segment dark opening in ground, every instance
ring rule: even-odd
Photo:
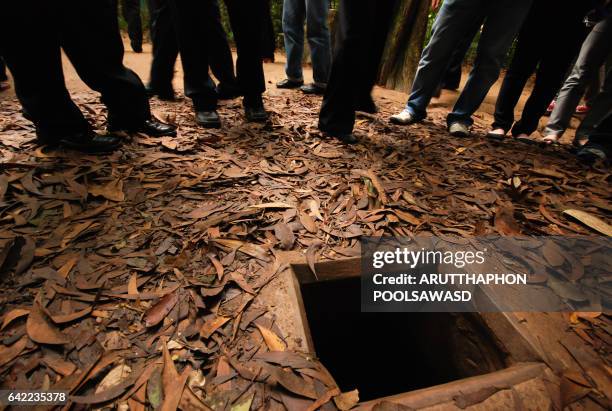
[[[343,392],[359,388],[361,401],[384,397],[448,382],[505,368],[504,356],[495,344],[477,315],[467,314],[427,313],[360,313],[360,281],[358,276],[344,279],[301,284],[301,292],[316,353],[333,375]]]

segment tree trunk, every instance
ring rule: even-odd
[[[409,92],[412,85],[422,50],[427,27],[430,0],[399,0],[395,20],[390,28],[380,70],[379,84],[387,88],[405,92]]]

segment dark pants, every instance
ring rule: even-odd
[[[36,124],[38,137],[46,141],[52,141],[64,135],[86,131],[90,126],[71,98],[65,86],[62,68],[60,48],[64,51],[82,79],[89,87],[101,93],[102,100],[108,108],[108,122],[113,128],[126,129],[137,129],[150,115],[148,102],[143,84],[135,73],[123,66],[123,48],[116,17],[116,4],[111,0],[66,0],[59,2],[51,2],[40,0],[22,0],[3,4],[3,22],[0,26],[0,50],[14,78],[16,93],[27,115]]]
[[[169,0],[150,0],[151,26],[151,36],[153,44],[153,60],[151,66],[149,86],[156,91],[167,94],[173,94],[172,83],[175,62],[179,52],[176,28],[172,16]],[[238,89],[237,81],[234,72],[233,58],[228,43],[227,36],[221,22],[221,17],[218,2],[214,0],[214,4],[210,9],[210,21],[205,24],[210,68],[214,75],[220,83],[220,88],[233,89]],[[184,89],[197,89],[197,85],[186,85]],[[180,24],[178,17],[175,21]]]
[[[213,83],[208,73],[212,48],[209,38],[210,23],[214,21],[218,12],[218,3],[214,0],[169,0],[173,13],[185,78],[185,94],[193,100],[196,110],[213,110],[216,106],[217,98]],[[237,72],[238,84],[245,96],[245,103],[261,99],[261,95],[265,89],[265,81],[261,53],[261,35],[265,9],[265,0],[252,0],[248,1],[234,0],[225,0],[236,44],[238,56],[237,63]]]
[[[8,80],[8,76],[7,76],[5,63],[2,57],[0,57],[0,81],[6,81]]]
[[[544,132],[546,136],[553,134],[560,137],[568,126],[577,105],[582,97],[587,86],[598,73],[601,67],[612,53],[612,16],[608,16],[594,26],[581,47],[579,55],[570,75],[564,82],[557,99],[555,107],[549,118],[548,124]],[[588,117],[588,121],[591,126],[600,122],[603,118],[596,118],[592,111]],[[589,133],[584,124],[587,119],[586,117],[581,128],[576,132],[576,137],[580,137],[584,132]],[[597,114],[604,114],[603,110],[598,110]]]
[[[532,0],[445,0],[433,24],[432,35],[421,56],[406,108],[417,121],[426,117],[426,109],[441,81],[457,46],[477,22],[484,21],[474,64],[467,81],[452,111],[446,119],[449,126],[455,122],[462,123],[469,126],[473,123],[472,114],[477,110],[491,87],[498,78],[503,60],[531,6]]]
[[[365,100],[369,99],[371,91],[375,84],[383,52],[395,5],[395,0],[342,0],[339,9],[339,25],[330,78],[321,109],[319,121],[319,128],[323,131],[332,134],[344,134],[351,133],[354,125],[356,108]]]
[[[143,35],[140,5],[140,0],[121,0],[122,14],[127,23],[128,35],[133,46],[141,47],[143,42]]]
[[[549,104],[565,80],[565,75],[588,33],[583,21],[584,16],[589,10],[589,1],[559,3],[554,0],[539,0],[534,3],[519,35],[513,59],[504,80],[497,99],[493,128],[501,128],[507,132],[511,129],[514,136],[521,134],[531,135],[537,128],[540,118],[544,115]],[[523,109],[520,119],[514,124],[514,109],[528,80],[535,71],[536,75],[534,87]],[[545,21],[554,22],[555,26],[564,28],[550,36],[550,26],[541,23]]]
[[[160,94],[172,95],[174,93],[172,85],[172,80],[174,76],[174,67],[179,51],[177,38],[173,23],[172,14],[167,0],[149,0],[150,26],[152,45],[152,52],[153,58],[151,64],[149,83],[149,87]]]
[[[276,36],[270,10],[271,10],[270,0],[266,0],[265,5],[267,12],[264,13],[264,21],[262,35],[261,34],[262,42],[262,48],[261,50],[263,58],[268,59],[274,61],[275,57],[276,43]]]

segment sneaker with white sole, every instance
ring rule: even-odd
[[[406,109],[403,110],[403,111],[398,114],[393,115],[390,117],[390,121],[395,124],[404,125],[414,124],[415,123],[419,121],[414,117],[415,116]]]
[[[470,134],[470,128],[468,125],[458,122],[453,122],[455,123],[451,123],[449,127],[449,131],[452,136],[459,137],[468,137]]]

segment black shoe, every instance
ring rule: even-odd
[[[152,118],[153,119],[146,120],[142,126],[138,131],[153,137],[172,136],[176,136],[177,132],[176,126],[169,124],[164,123]]]
[[[142,45],[143,44],[132,41],[131,42],[131,46],[132,50],[136,53],[142,53],[143,49],[142,50]]]
[[[371,114],[376,114],[378,111],[377,107],[370,95],[368,98],[364,99],[363,100],[358,102],[356,106],[356,111],[359,111]]]
[[[300,87],[300,89],[303,93],[308,94],[320,95],[324,95],[326,90],[326,87],[320,86],[314,83],[309,83],[311,84],[304,85]]]
[[[203,127],[208,128],[221,128],[221,123],[220,118],[216,110],[210,110],[206,111],[196,111],[195,116],[197,124]]]
[[[220,100],[229,100],[234,99],[243,95],[237,86],[227,86],[223,84],[219,84],[216,88],[217,98]]]
[[[282,89],[293,89],[301,87],[304,83],[303,80],[292,80],[287,78],[281,81],[276,84],[276,87]]]
[[[268,119],[268,114],[264,108],[263,104],[254,104],[252,105],[245,105],[244,110],[245,108],[245,116],[249,122],[266,122]]]
[[[39,136],[39,141],[43,144],[54,147],[60,147],[91,154],[98,154],[109,153],[114,151],[121,146],[122,142],[121,138],[112,134],[102,135],[96,133],[93,131],[89,130],[86,131],[65,136],[53,140]]]
[[[328,137],[332,137],[338,140],[344,144],[346,144],[350,145],[358,143],[359,140],[357,138],[353,133],[332,133],[324,132],[324,135]]]
[[[112,133],[120,131],[129,133],[133,133],[140,132],[152,137],[172,136],[176,136],[176,127],[172,125],[161,122],[153,118],[144,121],[142,125],[138,127],[124,127],[112,125],[112,124],[108,126],[108,131]]]

